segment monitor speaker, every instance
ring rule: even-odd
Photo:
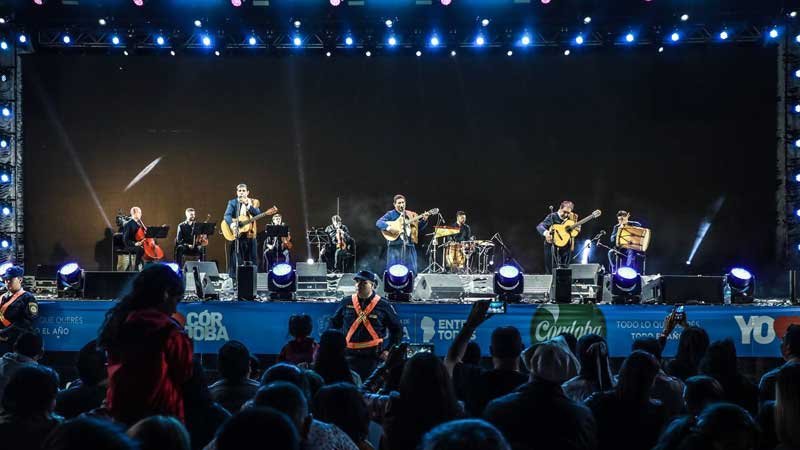
[[[557,268],[552,280],[550,297],[553,302],[560,303],[570,303],[572,299],[572,270],[569,268]]]
[[[257,267],[253,265],[247,265],[243,266],[238,266],[237,271],[237,283],[238,281],[237,294],[239,300],[255,300],[257,295]]]

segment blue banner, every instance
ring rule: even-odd
[[[509,305],[506,314],[491,317],[477,330],[474,337],[481,347],[484,354],[488,354],[492,330],[499,326],[515,326],[520,330],[526,345],[548,339],[562,332],[569,332],[578,337],[589,332],[606,336],[612,356],[627,356],[634,338],[645,336],[656,337],[662,330],[664,317],[672,310],[669,306],[563,305]],[[277,354],[288,339],[288,318],[295,313],[308,313],[313,319],[315,337],[327,327],[328,319],[336,309],[338,303],[310,302],[195,302],[179,304],[179,312],[185,316],[187,331],[195,343],[195,351],[199,353],[216,353],[223,342],[233,339],[243,341],[254,354]],[[800,308],[795,307],[733,306],[686,306],[687,321],[708,331],[711,340],[732,338],[736,345],[740,357],[780,357],[780,341],[790,323],[800,323]],[[106,312],[114,303],[109,301],[40,301],[40,318],[36,325],[44,337],[47,351],[77,351],[87,342],[95,338]],[[462,327],[471,308],[470,304],[434,304],[413,303],[395,305],[404,327],[405,339],[411,342],[434,343],[437,354],[444,355],[455,336]],[[668,339],[664,357],[675,355],[680,331],[679,327]]]

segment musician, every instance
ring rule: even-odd
[[[263,247],[263,259],[265,267],[265,271],[267,271],[277,264],[282,262],[289,263],[290,261],[290,254],[287,242],[291,239],[290,235],[286,237],[267,237],[264,242]],[[272,218],[272,225],[280,226],[282,225],[287,226],[282,221],[282,216],[279,214],[275,214]]]
[[[419,221],[412,223],[404,229],[399,238],[393,241],[387,241],[387,262],[386,269],[396,264],[401,264],[406,266],[412,273],[417,274],[417,257],[416,246],[418,242],[419,232],[427,226],[427,214],[423,214]],[[399,194],[394,196],[393,203],[394,209],[389,211],[376,221],[376,227],[380,230],[386,230],[389,226],[388,222],[394,221],[402,216],[409,220],[413,219],[419,215],[412,211],[406,209],[406,199],[403,195]]]
[[[33,295],[22,288],[24,270],[18,266],[12,266],[1,276],[8,291],[0,299],[0,351],[7,352],[11,350],[18,337],[25,331],[34,332],[33,322],[38,318],[38,304]]]
[[[176,235],[175,248],[175,260],[179,267],[183,268],[184,256],[198,256],[200,261],[205,261],[205,247],[196,245],[196,236],[194,232],[196,221],[194,208],[187,208],[185,211],[186,220],[178,225],[178,230]]]
[[[642,227],[641,223],[630,220],[630,212],[622,210],[617,212],[617,223],[613,228],[610,239],[612,244],[617,253],[613,251],[609,251],[609,261],[612,274],[618,267],[623,266],[631,267],[641,273],[639,265],[639,258],[643,258],[643,254],[631,249],[622,248],[617,246],[617,236],[621,228],[625,226],[629,226]]]
[[[537,230],[544,238],[545,273],[549,274],[553,273],[553,267],[566,267],[569,263],[573,245],[568,245],[560,248],[553,245],[553,239],[550,231],[550,227],[555,224],[561,224],[565,221],[573,216],[574,202],[567,200],[561,202],[558,210],[547,215],[541,223],[537,226]]]
[[[142,245],[143,241],[137,241],[136,236],[139,229],[144,227],[142,220],[142,212],[141,208],[135,206],[130,209],[130,219],[123,226],[123,239],[125,250],[135,255],[135,265],[133,270],[137,271],[141,269],[142,259],[144,252]]]
[[[231,244],[229,252],[228,271],[231,278],[236,278],[237,265],[253,265],[257,263],[256,225],[254,222],[249,232],[238,235],[238,216],[254,216],[261,213],[259,200],[250,198],[247,185],[242,183],[236,186],[236,191],[237,197],[229,201],[224,215],[224,219],[238,236],[236,240]]]
[[[466,223],[466,213],[463,211],[458,211],[456,217],[456,222],[452,225],[460,229],[459,233],[453,236],[453,240],[456,242],[460,242],[472,240],[471,228]]]
[[[330,243],[324,251],[328,261],[333,260],[333,272],[345,272],[350,265],[353,259],[353,250],[354,240],[350,234],[348,227],[344,225],[340,216],[334,215],[331,219],[332,224],[325,227],[325,233],[330,237]]]

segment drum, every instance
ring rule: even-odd
[[[469,258],[469,256],[476,252],[476,242],[474,241],[464,241],[460,243],[462,244],[462,250],[465,255]]]
[[[457,242],[451,242],[445,245],[445,259],[447,267],[451,269],[462,269],[465,267],[466,259],[461,243]]]
[[[646,252],[649,245],[651,230],[646,228],[633,226],[624,226],[619,229],[615,243],[617,247],[633,250],[639,252]]]

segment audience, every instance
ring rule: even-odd
[[[272,450],[300,450],[300,440],[296,428],[292,422],[286,415],[271,408],[259,407],[243,409],[222,425],[216,437],[214,445],[217,450],[240,450],[253,448],[260,442],[262,447]]]
[[[318,344],[310,336],[313,329],[313,325],[312,318],[307,314],[295,314],[290,317],[288,326],[289,332],[293,339],[284,345],[278,356],[277,361],[282,362],[287,362],[295,365],[304,363],[309,364],[313,362],[314,356],[318,348]]]
[[[43,353],[43,343],[42,338],[39,334],[32,332],[22,332],[13,344],[13,352],[5,353],[0,360],[0,399],[2,397],[5,387],[14,373],[21,368],[25,367],[36,366]]]
[[[214,402],[208,389],[207,379],[199,357],[194,357],[192,375],[182,388],[185,411],[185,424],[190,436],[192,450],[202,450],[213,438],[220,425],[230,418],[231,414],[218,403]]]
[[[651,398],[651,389],[659,370],[658,362],[651,354],[637,349],[624,361],[620,370],[617,385],[613,390],[595,393],[586,400],[586,404],[591,410],[597,423],[599,450],[636,450],[649,449],[655,445],[662,430],[668,419],[667,411],[659,401]]]
[[[792,363],[782,366],[776,378],[776,397],[774,411],[775,430],[778,443],[777,450],[795,450],[800,449],[800,364]]]
[[[65,422],[53,430],[45,440],[41,448],[45,450],[138,450],[141,448],[132,439],[127,436],[119,426],[107,420],[82,416],[78,418]]]
[[[293,365],[285,363],[277,363],[266,370],[261,380],[261,387],[277,381],[285,381],[295,385],[305,394],[307,398],[311,398],[311,393],[309,383],[310,377],[306,376],[303,370]]]
[[[419,449],[426,450],[511,450],[502,434],[492,425],[482,420],[476,419],[464,419],[445,423],[436,427],[425,435]]]
[[[468,342],[462,361],[464,364],[481,365],[482,351],[480,345],[476,341],[472,340]]]
[[[576,349],[580,364],[580,373],[566,382],[562,386],[566,397],[576,401],[583,401],[594,393],[612,389],[616,381],[611,370],[607,344],[604,338],[596,334],[585,334],[577,341]]]
[[[667,411],[668,416],[674,416],[680,414],[684,409],[684,402],[683,397],[684,385],[682,381],[674,377],[667,375],[661,368],[661,353],[662,349],[661,345],[656,338],[648,337],[634,339],[632,350],[641,350],[651,354],[656,360],[658,364],[658,370],[651,391],[651,397],[659,401],[663,404]]]
[[[220,349],[218,353],[218,368],[221,379],[209,387],[212,399],[230,412],[234,413],[240,410],[243,404],[254,396],[259,387],[259,383],[249,378],[250,368],[250,354],[245,345],[238,341],[227,341]]]
[[[41,443],[48,433],[62,421],[62,417],[54,415],[53,410],[59,382],[58,375],[51,369],[44,366],[37,365],[19,368],[10,378],[2,398],[3,413],[0,417],[0,448],[19,450],[39,450]]]
[[[723,388],[725,401],[741,406],[754,415],[758,412],[758,389],[756,385],[741,374],[738,369],[735,345],[729,337],[725,340],[712,342],[700,364],[700,373],[711,376],[717,380]]]
[[[800,362],[800,325],[796,324],[792,324],[787,328],[780,347],[782,356],[786,362],[784,365],[768,372],[762,376],[759,385],[759,402],[775,400],[775,385],[778,374],[782,368],[790,364]]]
[[[686,411],[689,415],[694,417],[698,416],[703,409],[711,404],[724,401],[724,390],[717,380],[711,377],[702,375],[698,375],[688,378],[685,383],[684,394],[684,399],[686,407]]]
[[[161,416],[152,416],[135,423],[127,432],[129,436],[138,442],[140,450],[190,450],[190,439],[187,430],[178,420],[173,417]]]
[[[172,415],[183,421],[185,414],[181,387],[192,375],[192,343],[180,325],[171,317],[183,295],[183,280],[166,264],[153,264],[144,269],[134,280],[131,292],[124,296],[107,314],[99,334],[98,345],[107,351],[108,359],[109,385],[106,401],[109,412],[114,419],[127,425],[131,425],[146,417],[159,414]]]
[[[380,426],[370,420],[369,412],[361,392],[354,385],[347,383],[336,383],[322,388],[316,395],[313,402],[313,412],[315,417],[321,421],[335,425],[345,432],[357,446],[361,450],[379,449],[382,433]]]
[[[687,418],[674,422],[661,437],[659,443],[653,450],[755,450],[758,442],[758,427],[748,412],[739,406],[728,403],[715,403],[706,407],[697,418]]]
[[[331,384],[341,382],[348,382],[360,386],[361,382],[360,376],[351,369],[346,357],[346,342],[344,334],[337,330],[327,330],[321,335],[320,340],[319,347],[315,356],[312,368],[317,373],[322,376],[326,384]]]
[[[70,384],[69,388],[59,392],[56,401],[56,412],[65,418],[70,419],[99,407],[105,398],[108,384],[108,377],[106,369],[106,360],[105,353],[97,349],[96,341],[92,340],[81,349],[78,354],[76,364],[79,379]]]
[[[514,450],[540,449],[580,450],[596,448],[596,431],[595,422],[588,408],[566,397],[561,386],[576,371],[574,358],[561,338],[536,345],[533,350],[526,350],[525,354],[531,357],[525,361],[530,371],[530,381],[509,394],[494,400],[485,408],[484,417],[501,431]]]
[[[699,373],[699,365],[709,346],[710,341],[707,333],[704,329],[692,326],[684,327],[679,339],[677,352],[675,358],[667,364],[666,373],[683,381]]]

